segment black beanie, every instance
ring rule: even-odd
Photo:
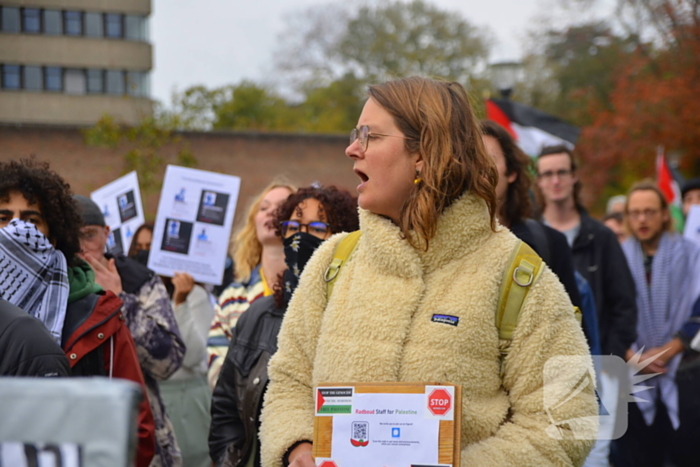
[[[78,212],[86,226],[96,225],[99,226],[106,226],[104,216],[97,204],[87,197],[80,195],[73,195],[73,198],[77,204]]]
[[[682,194],[682,198],[684,198],[686,193],[691,190],[700,189],[700,178],[693,178],[695,179],[690,179],[685,182],[682,187],[681,194]]]

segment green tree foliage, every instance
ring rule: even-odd
[[[294,120],[292,113],[284,100],[273,92],[259,85],[249,81],[244,81],[236,86],[229,86],[213,91],[223,98],[218,102],[214,102],[213,109],[214,116],[213,129],[245,130],[294,130]]]
[[[365,91],[367,84],[389,78],[416,74],[456,80],[477,91],[471,93],[481,98],[479,90],[486,87],[480,74],[485,70],[490,40],[488,32],[471,24],[459,13],[443,10],[423,0],[366,3],[358,8],[345,2],[337,2],[308,8],[287,19],[288,31],[281,36],[277,59],[278,78],[289,88],[290,82],[297,99],[291,103],[270,87],[244,80],[238,84],[209,89],[203,86],[195,86],[174,94],[171,109],[159,113],[159,119],[176,128],[203,130],[237,130],[342,133],[355,126],[366,96]]]
[[[338,65],[357,71],[359,75],[372,81],[386,77],[404,77],[413,75],[434,76],[455,80],[466,83],[479,67],[485,64],[488,54],[488,39],[485,33],[455,12],[444,11],[433,5],[422,0],[414,0],[409,3],[392,2],[385,5],[361,7],[348,22],[338,41],[337,52],[340,59]]]
[[[196,167],[198,162],[187,146],[170,128],[165,127],[154,118],[146,118],[139,125],[133,126],[122,125],[109,115],[105,115],[91,128],[84,131],[85,144],[125,151],[123,156],[124,162],[123,174],[133,171],[137,171],[141,191],[146,194],[156,192],[161,188],[162,174],[168,159],[165,155],[166,147],[173,146],[177,148],[175,164],[189,167]]]
[[[316,133],[342,133],[355,127],[364,102],[364,87],[361,80],[357,79],[353,74],[349,74],[340,79],[332,82],[328,86],[308,87],[305,91],[305,101],[297,107],[297,111],[301,117],[298,121],[303,124],[303,130]]]
[[[474,26],[458,12],[446,11],[422,0],[379,2],[354,8],[352,4],[340,3],[310,8],[289,19],[287,32],[281,36],[280,45],[277,55],[277,67],[286,79],[291,79],[302,87],[310,82],[328,83],[351,73],[358,78],[368,82],[417,74],[456,80],[466,84],[470,77],[484,70],[489,51],[490,35],[486,30]]]

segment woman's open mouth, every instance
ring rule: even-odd
[[[369,178],[365,173],[359,170],[355,169],[354,170],[354,171],[359,178],[361,179],[361,183],[357,188],[358,190],[365,185]]]

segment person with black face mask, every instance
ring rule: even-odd
[[[334,233],[355,231],[359,228],[356,199],[346,191],[331,187],[310,186],[299,190],[290,196],[275,212],[274,219],[277,234],[283,238],[285,257],[287,268],[279,277],[274,287],[274,295],[258,299],[239,317],[212,399],[212,420],[209,436],[210,456],[217,466],[260,467],[260,452],[258,440],[259,418],[264,393],[268,382],[267,363],[277,349],[277,338],[287,306],[298,283],[305,266],[317,248]]]

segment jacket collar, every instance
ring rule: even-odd
[[[439,218],[435,237],[430,241],[428,251],[413,248],[406,239],[401,239],[400,230],[390,219],[372,213],[366,210],[360,209],[360,226],[363,233],[361,243],[367,245],[372,253],[372,259],[379,272],[404,277],[414,277],[431,272],[480,248],[492,232],[490,226],[488,209],[484,200],[470,193],[466,193],[447,208]]]

